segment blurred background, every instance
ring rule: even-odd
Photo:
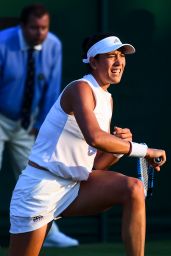
[[[108,31],[113,32],[124,42],[130,43],[134,45],[136,49],[136,54],[127,57],[127,65],[125,73],[121,83],[116,86],[111,86],[110,90],[114,99],[115,109],[112,124],[123,127],[129,127],[132,131],[134,136],[133,140],[137,142],[145,142],[151,147],[162,148],[166,150],[167,154],[167,162],[160,172],[155,174],[155,186],[153,197],[147,201],[147,239],[171,239],[171,218],[170,181],[171,177],[170,150],[171,143],[170,132],[171,104],[170,95],[171,91],[170,74],[170,66],[171,18],[170,14],[171,4],[170,0],[131,0],[127,1],[111,0],[45,0],[40,1],[47,6],[51,15],[51,31],[58,35],[62,42],[63,46],[63,79],[62,83],[63,89],[72,79],[77,79],[83,76],[85,72],[85,68],[81,61],[81,45],[84,38],[89,35],[97,32]],[[121,208],[117,206],[107,212],[96,216],[62,219],[58,221],[61,230],[67,234],[79,239],[80,243],[91,243],[121,241]],[[7,245],[9,237],[9,204],[12,191],[14,184],[14,178],[12,175],[9,156],[5,155],[2,172],[0,174],[0,238],[1,244]],[[19,15],[22,8],[26,5],[38,1],[14,0],[7,0],[1,3],[0,14],[0,29],[17,24]],[[124,158],[112,169],[131,175],[136,176],[136,159]]]

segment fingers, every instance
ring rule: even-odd
[[[147,157],[150,164],[154,167],[156,171],[160,171],[160,167],[163,166],[166,161],[166,154],[164,150],[158,149],[154,149],[148,148],[148,155]],[[160,161],[156,161],[157,159],[159,160],[160,158]]]
[[[131,129],[125,128],[115,127],[114,130],[113,134],[118,137],[120,138],[128,141],[132,141],[132,134],[130,130]]]
[[[159,172],[160,171],[160,167],[159,166],[155,166],[154,169]]]

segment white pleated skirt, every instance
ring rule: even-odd
[[[77,197],[80,186],[80,182],[78,182],[61,178],[47,171],[37,169],[31,166],[27,166],[25,170],[21,174],[17,183],[14,189],[10,205],[10,233],[14,234],[27,232],[35,230],[41,227],[55,219],[60,218],[60,215],[74,200]]]

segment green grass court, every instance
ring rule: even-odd
[[[40,256],[124,256],[124,252],[123,245],[120,243],[116,243],[110,244],[112,243],[107,243],[105,244],[86,244],[71,248],[56,248],[42,249]],[[158,241],[151,241],[146,243],[146,251],[145,255],[148,256],[171,256],[171,240],[166,240],[160,241],[156,240]],[[3,248],[0,248],[0,256],[7,256],[7,249]]]

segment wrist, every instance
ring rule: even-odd
[[[129,142],[130,144],[130,148],[128,154],[127,152],[127,156],[132,157],[137,157],[142,158],[146,156],[148,151],[148,148],[146,144],[142,144],[133,142]]]

